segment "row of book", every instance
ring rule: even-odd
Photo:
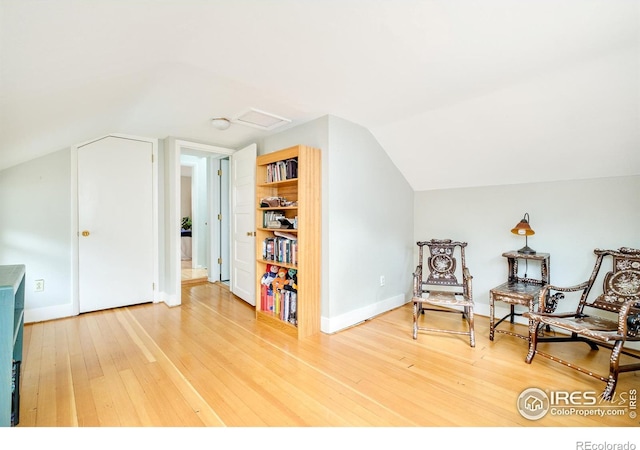
[[[262,311],[267,311],[272,313],[281,320],[297,326],[297,292],[288,290],[280,290],[272,289],[270,286],[262,285],[261,290],[260,306]]]
[[[298,261],[298,244],[297,239],[291,239],[284,237],[274,236],[276,237],[269,237],[264,239],[263,244],[263,249],[262,253],[264,261],[272,261],[286,264],[297,265]]]
[[[281,181],[289,179],[294,179],[298,177],[298,162],[297,158],[294,158],[283,161],[279,161],[267,165],[267,177],[266,182],[274,182]]]
[[[11,411],[10,424],[12,427],[19,425],[20,399],[20,368],[21,362],[14,360],[12,366],[11,393],[12,391],[11,402]]]

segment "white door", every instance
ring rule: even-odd
[[[230,158],[231,178],[231,208],[232,212],[231,235],[231,255],[232,259],[231,290],[234,294],[255,307],[255,268],[256,264],[255,239],[255,171],[257,148],[256,144],[252,144],[232,154]]]
[[[78,147],[77,163],[78,171],[78,300],[80,313],[153,301],[153,175],[152,164],[153,142],[112,136]]]

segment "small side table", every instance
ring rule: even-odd
[[[513,325],[515,316],[522,316],[522,312],[516,312],[515,307],[519,305],[527,307],[527,311],[532,311],[538,300],[539,293],[544,285],[549,283],[550,253],[523,254],[513,250],[502,254],[508,260],[508,281],[490,290],[490,340],[494,341],[494,333],[502,333],[528,340],[529,335],[521,335],[510,331],[495,329],[498,325],[508,318]],[[518,264],[522,259],[527,265],[529,261],[540,261],[540,278],[531,278],[526,274],[522,278],[518,273]],[[509,304],[510,312],[499,320],[495,321],[495,301],[501,301]]]

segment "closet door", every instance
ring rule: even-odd
[[[153,142],[113,136],[107,137],[78,147],[77,163],[78,171],[78,307],[81,313],[153,301],[154,264],[153,233]]]

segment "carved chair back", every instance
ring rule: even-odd
[[[468,295],[468,283],[463,279],[466,266],[465,252],[466,242],[453,241],[449,239],[433,239],[428,241],[418,242],[419,250],[419,264],[422,268],[422,273],[418,285],[419,292],[428,293],[431,287],[440,286],[447,286],[453,288],[459,288],[463,293]],[[424,257],[425,246],[428,252],[425,265]],[[458,268],[458,259],[457,255],[459,255],[460,261],[460,268]]]
[[[589,281],[589,285],[582,294],[577,313],[583,315],[585,307],[593,308],[618,314],[623,307],[630,308],[634,311],[640,309],[640,250],[624,247],[617,250],[605,250],[597,249],[593,251],[597,256],[595,266]],[[611,257],[613,267],[604,276],[602,291],[591,303],[587,301],[588,294],[595,283],[605,257]],[[629,337],[637,337],[640,330],[639,314],[630,314],[628,316],[627,333]]]

